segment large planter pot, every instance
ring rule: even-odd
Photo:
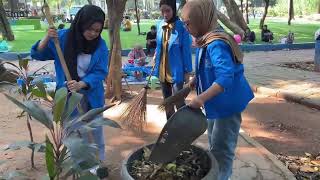
[[[134,179],[130,174],[131,168],[130,166],[134,160],[141,160],[143,155],[143,148],[146,147],[150,149],[154,145],[152,144],[145,146],[133,152],[122,162],[121,169],[121,179],[124,180],[134,180]],[[208,158],[208,162],[205,162],[210,164],[210,169],[206,175],[201,179],[204,180],[217,180],[218,176],[218,173],[219,169],[218,164],[216,160],[212,154],[204,149],[198,146],[192,145],[191,148],[194,152],[203,152]]]

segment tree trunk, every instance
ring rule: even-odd
[[[289,8],[288,12],[289,14],[288,21],[288,25],[291,25],[291,21],[294,17],[294,13],[293,0],[289,0],[289,7],[287,8]]]
[[[318,0],[318,11],[317,11],[319,15],[320,13],[320,1]]]
[[[139,0],[135,0],[135,6],[136,16],[138,31],[138,35],[142,34],[141,33],[140,28],[140,15],[138,11],[138,5],[137,1]]]
[[[248,1],[250,0],[246,0],[246,5],[245,9],[246,13],[245,12],[246,16],[246,23],[249,24],[249,5]]]
[[[244,13],[243,8],[243,0],[240,0],[240,6],[242,15]]]
[[[106,92],[107,90],[107,95],[111,95],[117,100],[121,100],[122,85],[121,80],[122,79],[121,75],[122,71],[121,66],[122,68],[121,48],[120,33],[120,29],[121,23],[127,0],[107,0],[107,4],[109,23],[110,50],[109,57],[109,73],[107,79],[106,78],[107,87]]]
[[[87,0],[89,5],[92,5],[92,0]]]
[[[241,28],[236,24],[231,21],[230,20],[229,18],[219,11],[217,11],[218,18],[224,25],[230,29],[233,33],[241,35],[242,38],[244,34],[244,30]]]
[[[243,30],[247,29],[248,27],[243,17],[243,15],[239,9],[238,6],[234,0],[223,0],[224,3],[226,7],[228,15],[231,21],[236,24]]]
[[[14,35],[8,20],[6,16],[5,9],[4,9],[2,0],[0,0],[0,31],[2,32],[3,36],[4,37],[9,41],[13,41],[14,39]]]
[[[269,4],[269,0],[264,0],[265,4],[264,13],[260,21],[260,26],[259,26],[261,30],[264,24],[264,22],[266,18],[268,12]]]
[[[252,9],[252,14],[254,19],[256,19],[256,16],[255,7],[253,3],[251,7]]]

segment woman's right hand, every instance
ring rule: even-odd
[[[56,38],[58,37],[58,33],[57,33],[56,29],[52,28],[49,28],[47,33],[45,37],[41,40],[38,46],[37,50],[40,51],[47,47],[48,43],[51,38]]]
[[[187,84],[191,89],[195,89],[196,84],[196,80],[195,75]]]
[[[47,33],[47,37],[50,38],[57,38],[58,37],[58,33],[57,33],[56,29],[52,28],[49,28]]]

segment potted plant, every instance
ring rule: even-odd
[[[140,148],[132,153],[123,161],[121,169],[121,174],[122,180],[146,180],[150,179],[155,180],[207,180],[216,180],[218,176],[218,164],[216,160],[211,153],[198,146],[192,145],[187,149],[181,152],[179,156],[173,161],[165,164],[159,164],[148,161],[151,151],[153,144],[151,144]]]

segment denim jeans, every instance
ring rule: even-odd
[[[163,97],[164,99],[171,96],[176,93],[183,88],[183,83],[177,83],[161,82],[161,85]],[[173,105],[169,107],[166,107],[166,116],[168,120],[175,112],[175,106]],[[184,106],[185,104],[184,100],[175,103],[176,107],[176,109],[178,109]]]
[[[237,143],[240,127],[242,119],[241,117],[241,113],[238,113],[226,118],[216,119],[208,119],[208,130],[209,150],[214,156],[218,162],[219,166],[219,175],[218,180],[227,180],[231,177],[232,171],[233,162],[235,155],[235,150]]]
[[[89,132],[83,132],[80,134],[78,134],[84,141],[91,144],[95,144],[98,148],[98,152],[96,153],[100,161],[104,161],[105,159],[105,150],[104,135],[103,128],[104,127],[100,126],[94,129]],[[80,109],[81,114],[88,112],[91,109],[88,101],[86,97],[84,96],[81,101],[80,103],[81,107]],[[72,114],[72,116],[78,116],[76,115],[80,112],[79,111],[77,108]],[[82,125],[80,124],[75,124],[75,127]],[[102,115],[97,115],[100,116]]]

